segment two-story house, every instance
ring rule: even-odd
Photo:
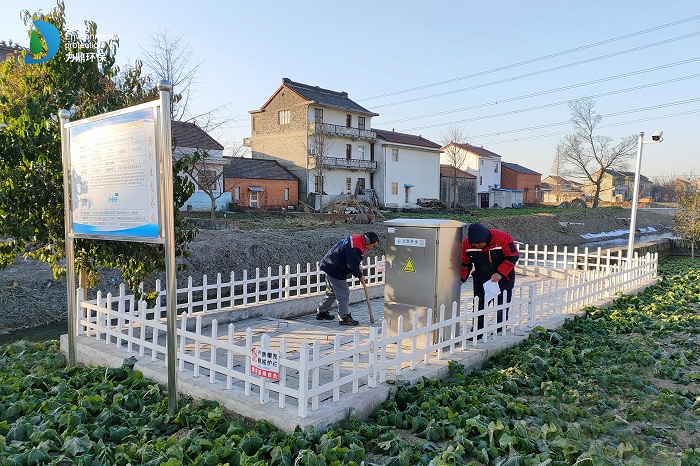
[[[527,204],[538,204],[542,202],[541,181],[541,174],[535,171],[514,163],[502,162],[501,185],[504,188],[520,191],[522,191],[522,203]]]
[[[426,198],[435,199],[439,197],[440,185],[440,154],[441,146],[420,136],[384,130],[374,129],[377,135],[375,146],[375,158],[379,164],[378,176],[374,179],[374,185],[380,205],[392,208],[414,207],[419,198]]]
[[[551,175],[542,180],[541,186],[543,195],[543,203],[553,205],[558,205],[564,202],[570,202],[575,199],[584,197],[582,190],[583,184],[578,182],[566,179],[560,176]]]
[[[252,149],[252,159],[274,159],[299,178],[299,198],[319,208],[319,194],[328,195],[323,200],[324,205],[332,200],[332,195],[347,194],[362,194],[365,190],[374,189],[378,167],[374,152],[375,148],[376,133],[371,130],[371,118],[377,115],[351,100],[346,92],[338,92],[292,81],[285,77],[281,85],[260,109],[251,111],[251,137],[246,139],[244,144]]]
[[[482,147],[465,144],[452,143],[442,148],[440,163],[450,165],[450,157],[446,149],[450,146],[458,148],[458,156],[463,156],[463,164],[458,168],[476,176],[476,196],[477,206],[484,208],[491,207],[498,203],[496,197],[496,193],[495,189],[500,189],[501,182],[501,156],[497,154],[487,150]]]
[[[630,202],[633,197],[635,178],[635,173],[633,172],[605,169],[601,183],[599,198],[602,202],[615,203]],[[640,187],[639,198],[647,198],[651,197],[653,182],[648,178],[640,174]],[[596,186],[589,182],[584,183],[583,190],[586,194],[590,196],[594,195]],[[596,179],[600,171],[593,174]]]

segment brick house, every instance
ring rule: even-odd
[[[541,181],[541,174],[535,171],[514,163],[502,162],[501,181],[501,188],[517,190],[523,192],[523,204],[538,204],[542,202]]]
[[[360,194],[366,189],[373,189],[379,165],[374,157],[374,144],[377,137],[375,132],[371,130],[371,117],[378,115],[361,106],[349,98],[348,94],[292,81],[284,77],[281,85],[260,109],[251,111],[251,137],[245,139],[244,144],[251,148],[253,159],[275,160],[299,178],[299,199],[315,205],[319,193],[334,195],[347,194]],[[324,203],[330,200],[331,195],[323,198]]]
[[[224,188],[232,197],[232,202],[243,208],[278,209],[292,207],[296,208],[298,204],[298,187],[299,181],[294,174],[276,161],[270,160],[243,158],[234,158],[226,168],[224,175]]]
[[[582,183],[569,180],[559,176],[551,175],[542,180],[541,186],[543,195],[542,198],[544,204],[554,205],[558,205],[563,202],[570,202],[575,199],[584,197],[582,190],[581,192]]]

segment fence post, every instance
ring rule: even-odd
[[[210,384],[214,384],[216,372],[214,368],[216,364],[217,346],[213,344],[210,347],[210,355],[209,380]],[[218,338],[218,321],[215,319],[213,319],[211,325],[211,338],[216,341]],[[220,273],[219,276],[220,279]]]
[[[200,342],[202,323],[202,317],[197,315],[196,320],[196,327],[195,332],[196,336],[195,343],[195,350],[194,355],[195,361],[193,371],[193,375],[195,378],[199,377],[199,370],[200,368],[199,363],[201,352],[201,342]]]
[[[206,274],[204,274],[202,278],[202,307],[201,311],[204,312],[208,310],[208,303],[207,305],[208,297],[208,278]]]
[[[320,345],[318,340],[314,340],[313,344],[312,353],[312,360],[314,363],[314,368],[312,369],[311,388],[314,389],[318,387],[320,379],[320,369],[317,362],[320,357]],[[312,411],[318,410],[319,395],[314,395],[311,399],[311,407]]]
[[[126,308],[126,288],[124,283],[119,284],[119,290],[118,307],[117,311],[119,316],[117,321],[118,333],[117,339],[116,343],[117,347],[121,347],[122,343],[123,328],[125,324],[125,318],[124,316]]]
[[[377,369],[377,361],[378,353],[377,355],[378,345],[378,332],[376,326],[370,326],[369,339],[369,358],[368,367],[369,371],[368,380],[368,388],[375,388],[377,384],[377,379],[376,375]]]
[[[359,328],[355,328],[353,338],[353,348],[355,352],[352,357],[353,363],[353,372],[356,373],[359,371],[359,356],[357,352],[356,352],[359,345],[359,341],[360,337]],[[358,393],[359,389],[359,379],[355,378],[353,381],[353,393]]]
[[[187,315],[191,316],[193,312],[193,289],[192,291],[193,285],[192,276],[188,276],[187,295]]]
[[[568,270],[568,246],[564,246],[563,259],[563,266],[564,270]]]
[[[187,318],[188,318],[187,314],[183,314],[181,318],[181,324],[180,347],[180,351],[179,370],[180,372],[184,371],[184,366],[185,362],[184,355],[185,355],[186,339],[185,333],[187,330]]]
[[[396,349],[397,353],[396,357],[398,361],[402,356],[403,340],[400,336],[404,333],[403,330],[404,323],[403,315],[399,315],[397,321],[397,335],[396,335],[399,339],[396,344],[398,349]],[[396,365],[395,372],[396,376],[401,375],[401,364],[400,362]]]
[[[279,386],[282,388],[287,386],[286,381],[287,366],[283,362],[287,360],[286,354],[286,338],[282,337],[280,341],[280,350],[279,373]],[[281,389],[278,395],[278,404],[280,408],[284,409],[286,406],[286,396]]]
[[[87,329],[88,337],[89,335],[89,327],[86,327],[82,323],[85,317],[83,311],[82,304],[84,300],[85,296],[85,291],[81,288],[76,289],[77,296],[75,313],[76,312],[79,314],[75,320],[76,324],[75,334],[80,336],[83,332],[82,329],[85,328]]]
[[[265,404],[269,402],[269,379],[261,377],[260,392],[259,396],[260,404]],[[261,349],[264,351],[269,351],[270,347],[270,337],[266,332],[261,337]]]
[[[245,376],[244,391],[244,395],[249,397],[251,395],[250,368],[251,362],[252,340],[252,330],[249,326],[246,329],[246,335],[245,346],[246,350],[245,363],[245,369],[244,367],[246,378]]]
[[[535,304],[536,290],[536,285],[528,285],[528,309],[529,325],[531,329],[535,327],[535,316],[536,308]]]
[[[233,352],[229,349],[227,352],[227,365],[226,365],[228,372],[226,378],[226,384],[228,390],[232,389],[232,377],[230,373],[233,369]],[[234,339],[235,331],[234,324],[230,323],[228,326],[228,337],[227,341],[229,345],[234,345]]]
[[[307,342],[301,342],[299,353],[300,354],[299,363],[299,377],[298,400],[298,417],[305,418],[308,416],[308,401],[307,397],[308,387],[308,368],[309,350]]]

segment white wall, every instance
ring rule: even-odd
[[[379,144],[375,145],[375,153],[379,146],[382,159],[378,176],[381,180],[382,195],[380,201],[389,206],[395,205],[401,208],[416,204],[417,198],[426,198],[439,199],[439,188],[440,178],[439,174],[440,156],[439,150],[422,149],[417,147],[394,144]],[[409,196],[408,203],[405,202],[405,184],[415,185],[409,189]],[[398,162],[392,160],[392,149],[399,149]],[[392,194],[392,182],[398,183],[398,194]],[[384,174],[381,169],[382,164],[384,168]]]

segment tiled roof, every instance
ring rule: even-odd
[[[225,170],[224,177],[229,178],[257,179],[272,180],[298,180],[298,178],[275,160],[256,159],[237,157],[232,162]]]
[[[605,172],[613,176],[613,177],[617,176],[628,177],[632,179],[636,176],[634,172],[622,171],[618,170],[606,169]],[[649,181],[649,179],[645,176],[640,174],[640,180],[643,181]]]
[[[423,147],[435,149],[441,149],[440,145],[426,139],[419,135],[418,136],[392,131],[388,131],[372,128],[372,130],[376,132],[378,137],[387,141],[399,144],[403,144]]]
[[[574,187],[582,186],[584,184],[574,181],[565,179],[565,178],[559,176],[551,175],[544,179],[547,180],[551,178],[551,183],[549,183],[550,185],[554,184],[555,185],[564,185]]]
[[[21,51],[25,49],[18,44],[9,44],[4,41],[0,41],[0,61],[4,61],[8,56],[14,53],[21,53]]]
[[[440,177],[447,177],[452,178],[454,175],[454,168],[450,165],[444,164],[440,164]],[[457,169],[457,173],[456,177],[459,178],[476,179],[476,176],[462,170]]]
[[[470,144],[451,143],[464,150],[471,152],[477,155],[482,157],[493,158],[500,158],[500,155],[490,151],[478,146],[474,146]]]
[[[172,124],[172,134],[175,139],[177,147],[183,147],[199,149],[218,150],[222,150],[225,148],[196,124],[187,122],[173,121]]]
[[[540,175],[541,177],[541,174],[535,171],[514,163],[510,163],[502,162],[502,167],[509,169],[512,171],[523,174]]]
[[[349,98],[347,92],[338,92],[318,87],[292,81],[287,78],[283,78],[283,85],[290,89],[305,99],[321,105],[340,109],[347,110],[374,116],[379,115],[364,108]]]

